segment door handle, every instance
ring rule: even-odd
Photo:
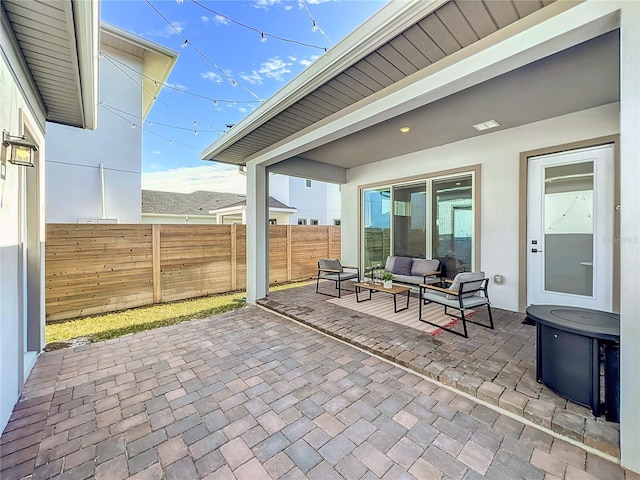
[[[531,251],[531,253],[542,253],[542,250],[540,250],[536,248],[532,248]]]

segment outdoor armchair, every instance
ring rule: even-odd
[[[468,337],[466,321],[489,328],[494,328],[488,293],[488,280],[483,272],[458,273],[452,281],[446,281],[451,285],[447,288],[424,284],[420,285],[419,320],[455,334]],[[422,306],[429,303],[436,303],[444,306],[444,315],[451,315],[462,320],[463,333],[442,326],[422,318]],[[485,325],[466,318],[464,311],[477,308],[483,306],[487,306],[490,325]],[[460,316],[449,313],[448,308],[460,311]]]
[[[350,290],[342,287],[342,281],[353,280],[359,281],[360,277],[359,268],[355,266],[343,266],[339,259],[322,259],[318,261],[318,271],[316,287],[316,293],[336,297],[336,296],[319,290],[320,279],[333,281],[338,292],[337,298],[341,298],[341,290]]]

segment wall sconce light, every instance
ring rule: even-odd
[[[10,136],[5,129],[2,136],[2,146],[7,149],[7,154],[6,159],[11,163],[18,166],[35,167],[34,160],[34,154],[38,149],[37,145],[27,140],[25,136]]]

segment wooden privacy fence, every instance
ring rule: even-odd
[[[46,253],[46,320],[52,321],[201,296],[246,288],[246,227],[242,225],[47,224]],[[317,274],[317,259],[322,258],[340,258],[340,226],[306,226],[272,225],[269,230],[269,272],[271,284],[306,279]]]

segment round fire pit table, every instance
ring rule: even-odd
[[[577,403],[590,408],[595,416],[599,416],[606,411],[606,420],[619,421],[619,361],[620,319],[618,314],[576,307],[549,305],[534,305],[528,307],[526,311],[528,318],[536,323],[537,335],[536,353],[537,359],[536,367],[537,379],[562,396]],[[601,392],[604,385],[604,400]],[[604,384],[600,381],[604,376]]]

